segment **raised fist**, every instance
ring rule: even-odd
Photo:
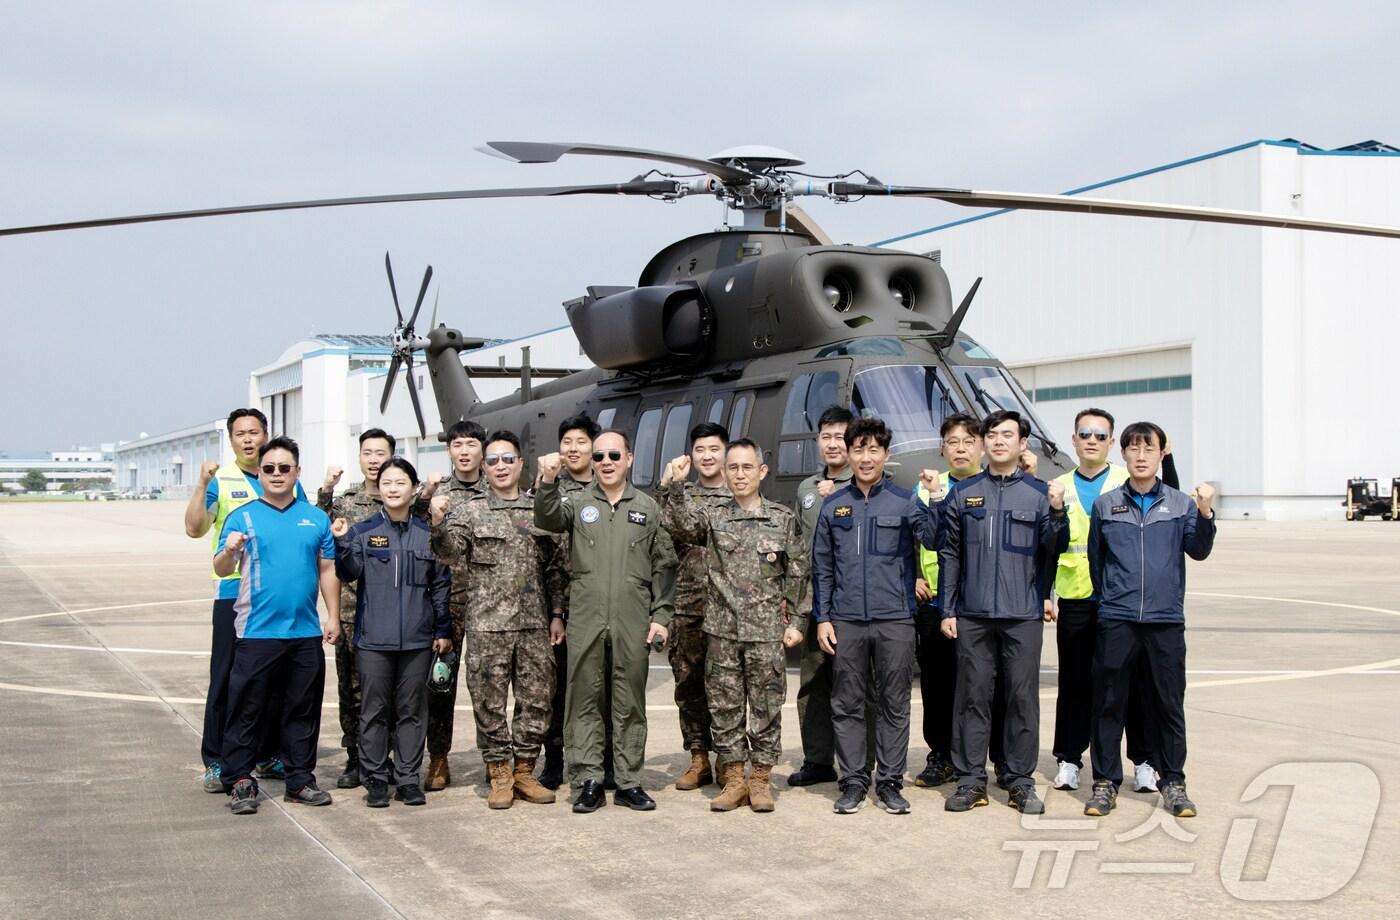
[[[331,532],[333,536],[337,538],[343,537],[349,532],[349,524],[347,519],[343,517],[337,517],[331,525]]]
[[[537,467],[539,478],[546,483],[554,483],[562,468],[562,459],[560,453],[556,452],[539,457],[537,461]]]
[[[1202,483],[1197,485],[1191,493],[1191,497],[1195,500],[1199,513],[1203,516],[1209,517],[1212,512],[1212,503],[1217,491],[1208,483]]]
[[[441,472],[434,472],[428,476],[426,483],[420,487],[420,494],[422,498],[427,499],[432,498],[438,489],[447,480],[447,475]]]
[[[431,520],[434,525],[440,525],[444,520],[448,511],[450,498],[446,495],[439,495],[432,498],[429,505],[430,509]]]
[[[1036,454],[1027,448],[1021,452],[1018,459],[1021,469],[1031,476],[1036,476],[1038,467],[1038,458]]]
[[[207,461],[201,465],[199,475],[199,480],[201,484],[207,486],[210,481],[212,481],[220,465],[217,461]]]
[[[235,531],[230,533],[225,542],[225,550],[230,552],[239,553],[246,542],[246,535],[240,531]]]
[[[830,497],[836,490],[836,483],[830,479],[824,479],[817,483],[817,492],[823,498]]]
[[[327,469],[321,491],[332,492],[343,475],[343,469],[338,466],[330,466]]]
[[[691,459],[687,454],[676,458],[668,463],[662,479],[662,485],[668,484],[672,481],[683,481],[687,479],[690,473],[692,465]]]
[[[1059,511],[1064,509],[1064,499],[1065,491],[1063,483],[1056,481],[1052,481],[1047,484],[1049,502],[1052,509]]]
[[[942,481],[938,471],[930,469],[923,469],[920,474],[920,482],[928,493],[930,503],[935,503],[941,500],[943,496]]]

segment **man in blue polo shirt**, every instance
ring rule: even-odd
[[[222,578],[237,568],[242,575],[234,605],[235,650],[230,678],[222,760],[224,787],[231,791],[231,808],[236,815],[257,812],[258,785],[253,775],[259,724],[269,714],[278,720],[286,778],[285,801],[309,805],[329,805],[332,797],[315,785],[314,774],[325,673],[321,640],[333,645],[338,638],[340,590],[334,569],[335,549],[327,515],[296,494],[300,451],[293,440],[279,436],[258,451],[262,497],[235,510],[225,522],[214,558],[214,572]],[[273,688],[282,688],[280,713],[268,713]],[[319,618],[316,605],[318,587],[329,615],[324,625]]]
[[[224,522],[234,510],[261,497],[262,487],[258,479],[258,453],[269,438],[266,418],[258,409],[236,408],[227,416],[227,432],[235,462],[220,465],[217,461],[204,462],[184,513],[185,533],[196,540],[209,534],[216,552]],[[202,736],[203,785],[206,792],[225,793],[220,757],[223,746],[223,731],[227,716],[228,682],[232,667],[235,635],[233,605],[240,585],[237,568],[224,578],[214,574],[215,596],[213,606],[210,669]],[[277,758],[276,725],[264,734],[258,757],[257,774],[264,778],[283,778],[283,766]],[[298,483],[297,498],[306,498]]]

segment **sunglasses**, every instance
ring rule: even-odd
[[[1105,442],[1110,438],[1110,434],[1102,430],[1080,429],[1076,432],[1078,437],[1081,441],[1086,441],[1092,438],[1100,442]]]
[[[607,451],[592,451],[592,458],[593,462],[602,462],[605,458],[617,462],[621,460],[623,456],[623,451],[614,449]]]
[[[485,465],[489,467],[495,466],[498,462],[508,465],[514,464],[519,458],[513,453],[505,453],[501,454],[489,454],[485,455],[484,460]]]
[[[286,474],[290,473],[294,468],[293,464],[286,463],[278,464],[269,464],[260,465],[260,469],[263,474],[271,475],[275,473]]]

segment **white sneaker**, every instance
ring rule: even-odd
[[[1079,786],[1079,780],[1080,768],[1071,762],[1059,762],[1059,768],[1053,784],[1055,789],[1064,790],[1077,790]]]
[[[1151,793],[1157,791],[1159,775],[1150,764],[1140,763],[1135,766],[1133,788],[1136,793]]]

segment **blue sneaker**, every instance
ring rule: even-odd
[[[255,772],[257,778],[266,779],[285,780],[285,767],[280,757],[275,757],[268,760],[260,762],[256,765]]]
[[[217,763],[206,766],[203,776],[203,788],[206,793],[217,794],[224,794],[224,789],[221,777],[221,765]]]

